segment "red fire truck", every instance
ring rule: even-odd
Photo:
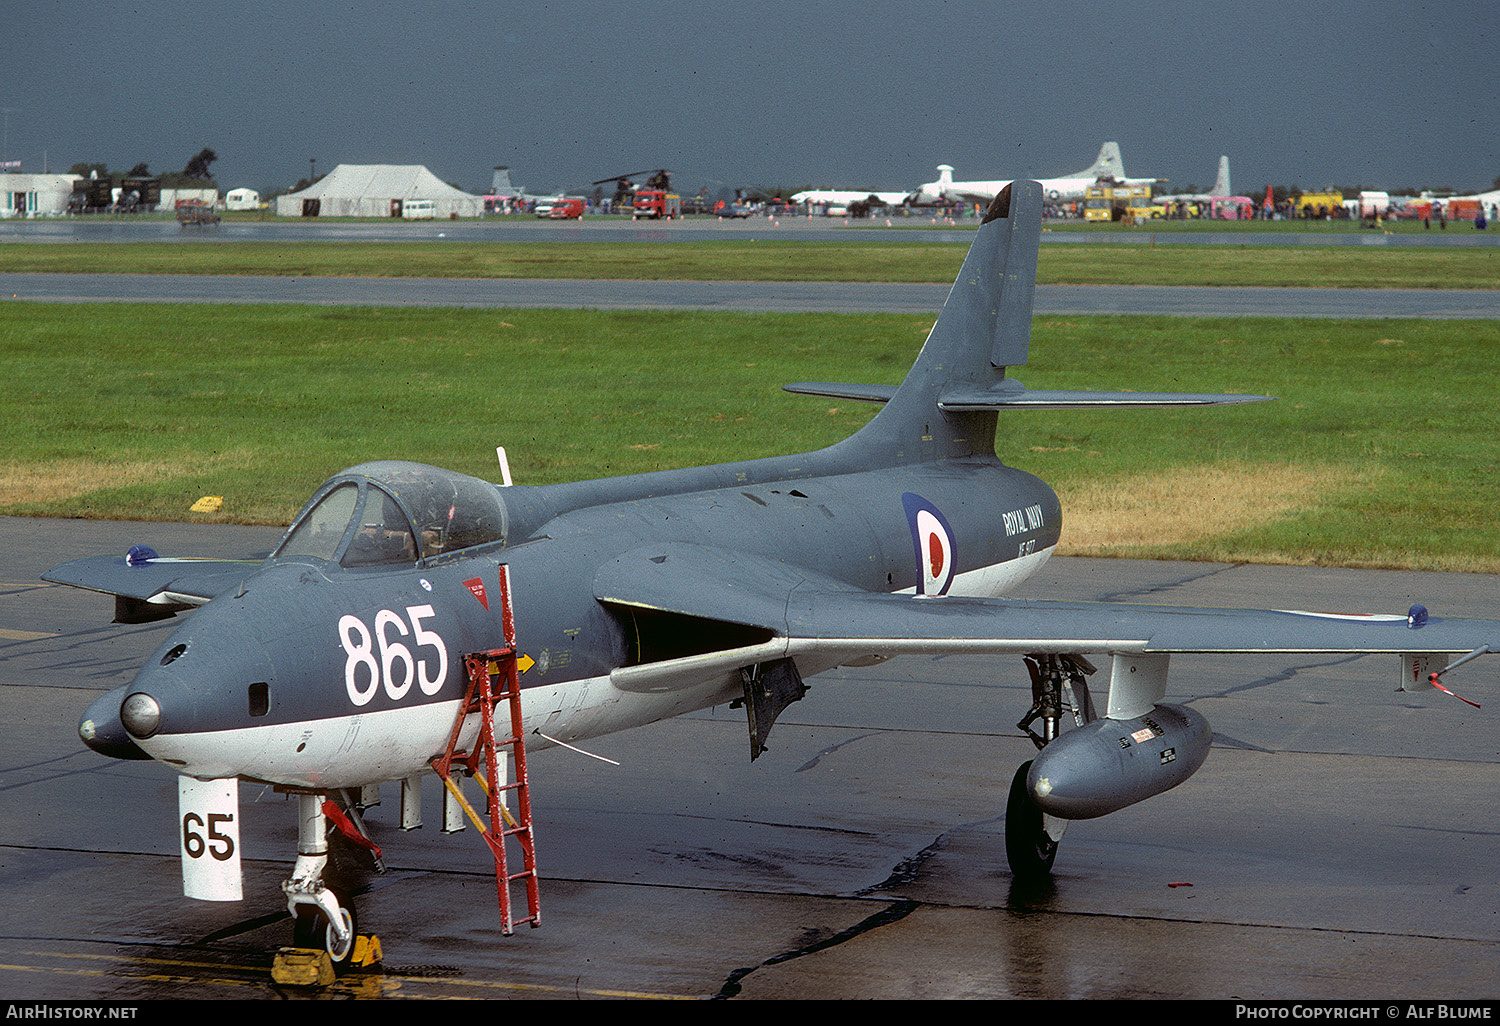
[[[637,220],[642,218],[655,219],[676,219],[682,217],[682,201],[679,195],[656,189],[641,189],[636,192],[632,209],[632,219]]]

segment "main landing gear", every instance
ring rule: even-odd
[[[1050,874],[1066,822],[1046,816],[1033,802],[1027,790],[1027,776],[1033,762],[1028,760],[1018,768],[1011,784],[1006,810],[1005,833],[1007,859],[1016,880],[1031,881],[1044,878]],[[1054,825],[1049,827],[1049,819]]]
[[[1032,707],[1018,724],[1039,751],[1061,733],[1061,718],[1070,711],[1078,727],[1095,718],[1086,680],[1097,669],[1082,656],[1045,654],[1025,657],[1032,684]],[[1005,825],[1007,859],[1015,879],[1029,881],[1046,878],[1050,874],[1067,821],[1044,813],[1032,799],[1027,778],[1033,762],[1027,761],[1019,767],[1013,778],[1008,796]],[[1039,723],[1040,733],[1032,727]]]

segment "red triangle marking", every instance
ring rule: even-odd
[[[464,581],[463,583],[481,604],[487,612],[489,610],[487,599],[486,589],[482,578],[475,578]]]

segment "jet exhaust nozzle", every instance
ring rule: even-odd
[[[1211,746],[1212,732],[1205,718],[1192,709],[1174,705],[1156,705],[1145,715],[1125,720],[1102,718],[1059,736],[1039,752],[1028,773],[1027,790],[1042,812],[1065,819],[1087,819],[1106,815],[1173,788],[1183,782],[1201,767]]]

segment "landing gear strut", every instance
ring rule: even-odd
[[[1064,710],[1072,711],[1076,727],[1095,719],[1085,676],[1095,673],[1097,668],[1081,655],[1037,655],[1024,658],[1032,683],[1032,706],[1017,726],[1029,736],[1038,750],[1058,736]],[[1031,725],[1041,720],[1042,731],[1039,735]]]
[[[314,794],[298,794],[299,829],[298,855],[291,878],[281,885],[288,902],[288,911],[295,919],[293,943],[300,948],[322,947],[336,964],[347,961],[353,950],[355,940],[354,915],[322,881],[328,861],[327,824],[322,807],[323,796]],[[319,924],[324,927],[319,938]]]
[[[293,920],[293,949],[283,949],[273,965],[273,978],[282,983],[325,985],[331,982],[337,969],[378,964],[381,958],[378,938],[359,936],[352,900],[326,885],[323,878],[329,860],[328,831],[330,821],[343,833],[372,852],[377,871],[384,871],[379,850],[367,838],[356,807],[346,794],[347,814],[326,801],[322,794],[298,794],[299,832],[298,855],[292,877],[281,885]]]
[[[1025,657],[1032,684],[1032,706],[1018,725],[1039,751],[1060,734],[1063,714],[1071,711],[1077,727],[1095,718],[1085,678],[1097,669],[1082,656],[1049,654]],[[1012,873],[1019,880],[1034,880],[1045,877],[1050,873],[1067,821],[1044,813],[1037,807],[1028,790],[1027,777],[1033,762],[1027,761],[1016,770],[1009,792],[1006,816],[1006,852]],[[1032,727],[1040,721],[1040,733]]]

